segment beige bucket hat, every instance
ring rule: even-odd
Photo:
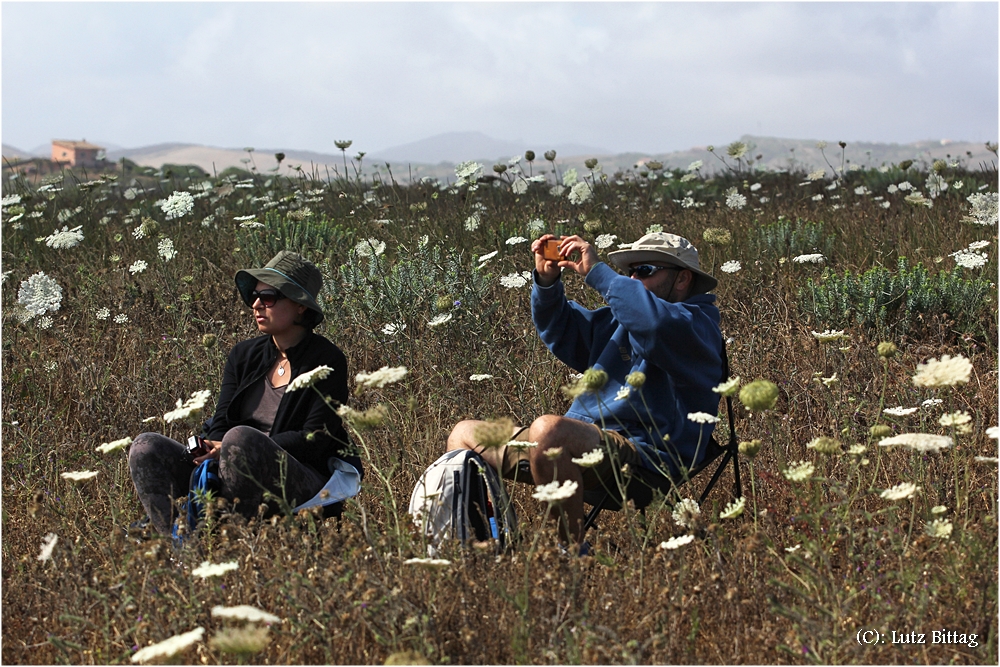
[[[691,270],[695,277],[692,289],[692,295],[710,292],[717,286],[718,282],[714,277],[700,269],[698,251],[688,240],[677,235],[663,232],[655,232],[644,236],[634,243],[631,248],[609,253],[608,257],[615,266],[627,273],[632,265],[639,263],[652,263],[665,264]]]

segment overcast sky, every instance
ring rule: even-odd
[[[574,142],[616,151],[663,152],[732,141],[745,134],[804,139],[899,142],[933,139],[996,141],[998,132],[998,3],[358,3],[6,3],[2,2],[2,142],[28,151],[55,138],[85,138],[130,147],[173,141],[233,148],[248,146],[336,152],[335,139],[354,139],[354,148],[371,152],[450,131],[480,131],[495,138],[541,145]]]

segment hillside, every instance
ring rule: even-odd
[[[814,139],[791,139],[745,135],[739,139],[749,145],[748,155],[758,164],[771,170],[799,168],[809,171],[852,164],[874,167],[908,160],[928,164],[936,159],[962,159],[969,168],[995,164],[996,156],[981,143],[936,141],[925,141],[902,144],[867,142],[848,142],[843,152],[834,138],[822,152]],[[532,146],[519,142],[499,140],[477,132],[457,132],[444,134],[366,155],[362,161],[366,173],[390,165],[395,179],[402,180],[430,177],[442,179],[453,178],[455,164],[464,160],[477,160],[488,167],[497,162],[504,162],[530,148],[536,152],[534,171],[550,168],[542,154],[552,146]],[[196,165],[210,173],[218,173],[230,167],[254,168],[261,173],[278,171],[275,153],[283,152],[285,157],[280,169],[282,174],[293,175],[298,168],[319,178],[333,177],[344,170],[344,155],[285,148],[258,148],[251,153],[244,149],[215,147],[182,143],[163,143],[139,148],[108,150],[108,158],[113,161],[126,157],[140,165],[158,168],[164,164]],[[668,153],[632,153],[610,154],[598,148],[568,144],[555,146],[559,168],[584,170],[584,159],[598,158],[606,174],[633,167],[640,161],[657,160],[672,168],[685,168],[697,159],[703,162],[703,171],[710,173],[725,167],[704,145]],[[365,147],[354,144],[345,152],[351,174],[357,163],[352,158]],[[4,145],[3,156],[31,156],[31,152]],[[715,145],[715,155],[725,155],[726,141]]]

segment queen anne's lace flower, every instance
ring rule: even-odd
[[[47,312],[55,312],[60,309],[62,298],[62,288],[55,280],[42,272],[34,274],[20,284],[18,295],[18,303],[29,315],[28,319],[43,315]]]
[[[483,381],[488,379],[492,379],[494,376],[490,374],[473,374],[468,378],[472,381],[477,381],[475,382]]]
[[[359,385],[369,388],[381,388],[389,384],[397,382],[407,375],[408,372],[406,366],[392,367],[384,366],[379,369],[370,373],[361,373],[357,374],[356,379]]]
[[[559,503],[571,497],[575,494],[578,487],[578,483],[570,480],[566,480],[562,482],[554,481],[550,483],[537,486],[535,492],[531,496],[543,502],[554,504]]]
[[[744,497],[741,497],[728,504],[720,514],[720,519],[732,519],[738,517],[744,512],[746,501]]]
[[[50,560],[55,546],[58,541],[58,536],[54,533],[49,532],[45,535],[42,541],[41,547],[36,560],[43,562]]]
[[[611,234],[600,234],[595,240],[594,245],[599,249],[605,249],[612,246],[617,238],[617,235]]]
[[[906,499],[914,495],[921,487],[909,482],[904,482],[886,489],[879,495],[884,499],[892,501]]]
[[[605,458],[604,453],[600,448],[587,452],[578,458],[572,458],[571,461],[581,467],[588,468],[593,467],[601,463]]]
[[[448,568],[451,564],[451,561],[445,559],[427,558],[411,558],[403,561],[403,565],[413,565],[421,567],[425,569],[436,570]]]
[[[369,257],[378,256],[384,253],[386,246],[385,242],[379,240],[374,238],[369,238],[358,242],[355,246],[355,253],[360,257]]]
[[[968,383],[971,375],[972,367],[971,362],[961,355],[953,357],[944,354],[939,361],[933,358],[924,363],[918,365],[917,372],[913,378],[914,385],[924,387],[932,387],[953,386]]]
[[[721,265],[720,269],[722,272],[731,274],[740,271],[742,267],[740,261],[736,260],[729,260]]]
[[[747,204],[747,199],[744,195],[740,194],[735,187],[733,187],[726,191],[726,206],[732,209],[740,210]]]
[[[522,287],[526,285],[528,281],[524,276],[516,273],[512,273],[500,278],[501,285],[509,289],[514,289]]]
[[[949,539],[953,531],[953,526],[950,520],[938,518],[926,523],[925,527],[925,531],[928,536],[939,539]]]
[[[316,368],[301,374],[292,379],[287,386],[286,393],[292,392],[313,386],[322,380],[328,377],[333,370],[330,366],[322,365]]]
[[[908,407],[897,406],[899,407],[887,408],[882,411],[886,414],[894,416],[906,416],[916,412],[920,409],[915,407],[906,408]]]
[[[83,226],[78,226],[70,230],[66,225],[61,231],[57,231],[45,238],[46,246],[58,249],[66,249],[74,247],[84,240],[84,236],[81,230]]]
[[[694,412],[687,415],[688,419],[696,423],[703,424],[714,424],[719,421],[719,417],[703,412]]]
[[[808,480],[813,474],[815,470],[815,465],[811,462],[802,460],[796,463],[791,463],[783,472],[783,474],[789,481],[800,482]]]
[[[106,454],[116,451],[122,450],[132,442],[131,437],[126,437],[121,439],[105,443],[103,443],[96,448],[96,451]]]
[[[433,328],[445,324],[453,319],[453,313],[443,313],[436,316],[429,321],[428,322],[428,326]]]
[[[129,271],[132,275],[145,271],[148,267],[148,263],[143,260],[137,260],[129,267]]]
[[[168,659],[182,652],[201,640],[205,632],[204,628],[199,626],[194,630],[171,637],[161,642],[145,647],[131,656],[131,662],[136,663],[144,663],[159,660]]]
[[[165,261],[169,261],[177,255],[177,251],[174,249],[174,245],[171,239],[167,238],[162,238],[158,244],[158,255]]]
[[[593,194],[588,183],[585,181],[581,181],[573,185],[570,191],[568,198],[569,202],[576,205],[583,204],[592,198]]]
[[[690,498],[685,498],[676,504],[672,513],[672,517],[677,524],[683,527],[690,528],[694,527],[701,513],[700,507],[696,501]]]
[[[231,607],[217,606],[212,608],[211,612],[212,618],[226,618],[251,622],[262,622],[268,624],[279,623],[282,619],[279,617],[248,605],[239,605]]]
[[[200,566],[192,570],[191,574],[205,579],[211,577],[224,575],[226,572],[238,570],[238,561],[232,561],[214,564],[208,561],[203,561]]]
[[[905,433],[880,440],[878,444],[882,447],[903,446],[920,453],[935,453],[951,447],[954,443],[951,437],[922,433]]]
[[[60,474],[62,478],[72,481],[84,481],[97,476],[98,472],[86,470],[84,471],[80,471],[64,472]]]
[[[692,542],[695,539],[693,535],[687,534],[689,535],[684,535],[670,538],[669,540],[662,542],[659,546],[660,549],[667,550],[675,550]]]
[[[175,409],[164,414],[163,418],[167,423],[180,420],[185,420],[199,416],[202,412],[211,394],[210,390],[200,390],[192,393],[190,397],[185,401],[178,399]]]
[[[189,192],[183,191],[176,191],[160,204],[160,205],[165,214],[167,220],[183,217],[191,212],[194,206],[194,198]]]
[[[824,255],[817,253],[813,254],[806,254],[797,256],[791,259],[793,263],[805,263],[820,264],[824,263],[825,259]]]

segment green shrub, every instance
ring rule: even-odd
[[[910,267],[905,257],[899,257],[896,273],[882,267],[874,267],[857,276],[846,270],[843,275],[827,273],[817,281],[810,278],[799,293],[799,311],[813,316],[821,327],[841,328],[855,324],[887,334],[902,334],[908,332],[917,314],[949,315],[963,331],[979,328],[991,294],[990,281],[976,278],[963,278],[961,269],[940,272],[932,276],[923,265]]]

